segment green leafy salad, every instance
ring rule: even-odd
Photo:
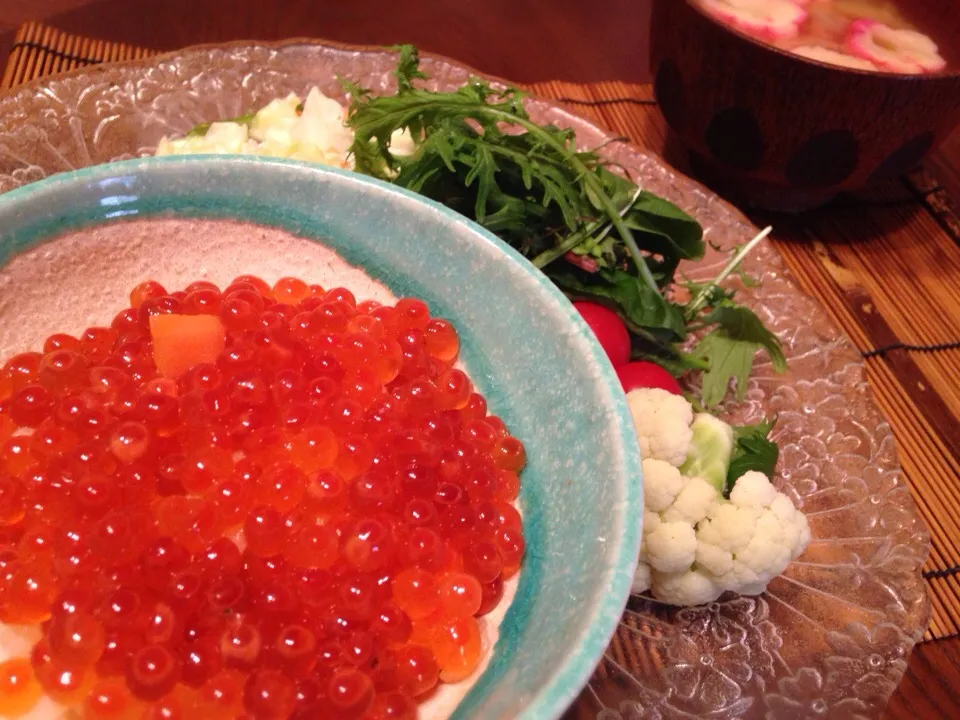
[[[619,173],[595,151],[578,151],[573,131],[533,122],[523,106],[523,93],[513,88],[497,89],[476,77],[454,92],[437,92],[418,87],[414,82],[424,78],[415,47],[404,45],[396,68],[397,90],[393,95],[377,96],[347,80],[341,80],[351,99],[346,124],[355,132],[351,150],[356,171],[389,181],[441,202],[483,225],[514,247],[552,279],[570,298],[594,300],[613,308],[625,322],[632,336],[632,358],[653,360],[678,377],[689,371],[703,371],[700,401],[707,408],[722,402],[732,381],[741,400],[758,351],[766,352],[777,372],[785,369],[785,359],[778,341],[751,309],[739,304],[732,291],[721,288],[719,283],[734,271],[759,238],[737,251],[714,283],[680,283],[691,298],[686,304],[671,300],[681,261],[701,259],[706,251],[702,228],[694,219],[668,201],[642,189]],[[391,139],[397,131],[406,131],[417,141],[413,152],[404,156],[391,153]],[[700,338],[686,351],[690,338]]]

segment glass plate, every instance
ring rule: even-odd
[[[791,369],[781,376],[761,362],[743,403],[729,411],[731,421],[750,422],[775,413],[780,418],[774,434],[783,449],[776,483],[807,512],[814,537],[808,551],[759,597],[731,597],[699,609],[672,610],[644,597],[633,597],[604,660],[570,716],[604,718],[685,718],[850,719],[878,717],[905,671],[907,656],[928,625],[929,605],[921,572],[930,540],[899,470],[892,432],[872,400],[861,357],[821,308],[794,285],[776,249],[767,243],[747,261],[747,270],[763,280],[758,287],[740,288],[741,296],[781,338]],[[132,63],[97,67],[31,83],[0,99],[0,192],[63,170],[150,153],[164,134],[182,134],[198,122],[236,116],[291,91],[303,94],[314,84],[331,96],[341,97],[338,74],[372,88],[390,88],[393,53],[302,42],[278,44],[236,44],[192,48],[177,54]],[[712,244],[725,249],[748,240],[756,231],[736,210],[696,183],[668,168],[657,156],[616,141],[603,150],[646,188],[671,199],[701,221]],[[531,99],[527,105],[535,119],[572,127],[583,147],[597,146],[612,136],[550,102]],[[453,88],[467,80],[469,69],[443,59],[425,58],[423,65],[435,88]],[[693,277],[710,277],[724,257],[713,250],[704,261],[685,269]]]

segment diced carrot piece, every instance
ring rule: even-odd
[[[176,378],[199,363],[213,363],[225,347],[225,330],[218,316],[210,315],[186,315],[167,314],[151,316],[150,321],[150,331],[152,338],[155,364],[160,375],[169,378]]]

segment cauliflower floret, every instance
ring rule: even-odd
[[[690,446],[693,432],[690,426],[693,420],[693,409],[689,402],[682,397],[658,388],[644,388],[633,390],[627,394],[627,400],[635,426],[642,457],[663,460],[676,467],[680,467],[686,459]]]
[[[707,520],[700,524],[697,530],[698,545],[697,562],[715,575],[724,586],[743,594],[760,594],[773,578],[777,576],[806,549],[810,539],[809,525],[805,516],[797,510],[786,496],[776,491],[767,477],[757,471],[750,471],[739,478],[730,494],[730,502],[720,504]]]
[[[764,508],[769,506],[777,496],[777,492],[766,476],[756,471],[748,471],[739,478],[730,493],[730,499],[733,504],[740,507],[747,507]]]
[[[698,544],[695,558],[695,562],[699,568],[715,576],[723,576],[731,572],[733,568],[733,560],[731,554],[716,546],[707,544],[701,541],[698,536]]]
[[[700,477],[686,477],[664,460],[648,459],[643,462],[645,507],[640,557],[633,584],[634,593],[650,591],[654,598],[668,604],[684,606],[711,602],[729,590],[746,596],[761,594],[770,582],[804,551],[810,540],[810,531],[806,518],[783,493],[779,493],[762,473],[751,471],[740,477],[731,492],[729,501],[724,499],[713,485]]]
[[[632,592],[638,594],[642,593],[650,589],[651,583],[651,570],[648,561],[646,542],[648,523],[651,523],[653,528],[660,524],[659,516],[654,513],[644,512],[644,532],[641,541],[638,564],[635,573],[632,585]]]
[[[684,486],[672,505],[662,513],[662,520],[670,522],[682,521],[694,526],[709,515],[715,508],[719,500],[719,496],[713,486],[701,478],[687,478]]]
[[[661,523],[662,522],[661,517],[658,513],[648,511],[644,511],[644,519],[643,530],[644,538],[650,533],[656,530]]]
[[[684,478],[676,467],[662,460],[648,459],[642,460],[642,465],[644,484],[644,509],[656,513],[662,512],[672,505],[684,486]]]
[[[699,605],[714,601],[724,592],[724,588],[720,585],[708,574],[696,569],[690,569],[682,572],[670,573],[661,573],[654,570],[651,574],[651,584],[653,596],[660,601],[671,605],[684,606]]]
[[[787,496],[779,492],[769,507],[770,512],[780,520],[784,534],[785,542],[789,547],[800,548],[792,553],[791,559],[796,559],[806,548],[809,544],[811,536],[809,525],[805,516],[793,504]]]
[[[635,594],[641,594],[651,589],[651,570],[648,564],[641,560],[637,566],[631,588],[631,592]]]
[[[702,540],[721,547],[742,547],[755,535],[757,520],[761,512],[754,508],[742,508],[728,502],[717,505],[710,514],[709,521],[703,524],[700,536]]]
[[[660,522],[655,530],[645,535],[647,553],[649,564],[656,570],[667,573],[678,572],[689,568],[693,562],[696,554],[697,542],[696,532],[690,524],[682,522]]]
[[[644,474],[644,495],[645,507],[640,561],[634,583],[635,587],[650,583],[650,569],[664,573],[677,573],[689,569],[694,562],[698,546],[695,527],[698,522],[707,516],[718,502],[718,496],[710,484],[699,478],[684,478],[675,467],[661,460],[645,460],[643,464]]]

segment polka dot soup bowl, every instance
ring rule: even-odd
[[[918,28],[935,29],[944,66],[935,72],[914,74],[842,66],[788,52],[790,44],[809,43],[801,26],[799,39],[772,41],[773,29],[786,36],[799,30],[768,27],[765,40],[750,33],[749,25],[719,11],[734,5],[726,0],[654,0],[651,35],[651,63],[657,101],[667,123],[688,154],[691,168],[701,179],[732,200],[768,210],[800,211],[824,204],[842,192],[854,191],[890,180],[914,168],[925,155],[943,141],[960,120],[960,5],[950,0],[893,2],[865,0],[856,4],[856,8],[899,7]],[[853,1],[818,0],[812,4],[795,0],[769,0],[769,18],[777,19],[774,9],[785,10],[812,24],[830,6],[854,7]],[[743,5],[762,8],[762,1]]]
[[[346,286],[361,300],[411,296],[425,300],[434,315],[450,320],[460,333],[460,362],[489,407],[526,446],[526,459],[517,506],[523,518],[526,552],[519,572],[505,583],[504,600],[480,625],[486,652],[476,672],[465,681],[444,687],[422,705],[421,718],[559,718],[588,680],[614,632],[626,602],[639,549],[642,485],[639,451],[625,399],[608,360],[570,303],[530,264],[493,236],[455,213],[412,194],[352,173],[294,162],[250,157],[192,157],[125,161],[57,175],[0,196],[0,359],[39,346],[55,331],[80,335],[89,326],[109,325],[135,285],[150,277],[173,291],[201,278],[224,287],[240,274],[255,274],[270,283],[290,274],[327,287]],[[17,653],[7,633],[0,645],[5,657]]]

